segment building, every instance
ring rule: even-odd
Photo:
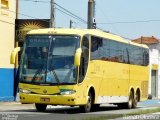
[[[14,99],[14,66],[10,64],[10,56],[11,52],[14,48],[14,47],[15,41],[14,43],[15,35],[15,21],[16,13],[15,15],[16,7],[16,0],[0,0],[0,101],[13,101]]]
[[[149,94],[151,94],[153,98],[160,98],[160,41],[156,38],[152,36],[153,37],[142,37],[134,40],[132,41],[138,43],[142,44],[146,44],[149,47],[150,51],[150,74],[149,89]]]

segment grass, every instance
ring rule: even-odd
[[[113,119],[123,117],[123,115],[117,114],[113,115],[105,115],[101,116],[97,117],[99,116],[95,117],[90,117],[82,119],[83,120],[102,120]]]
[[[134,115],[147,114],[153,113],[160,112],[160,108],[155,108],[153,109],[141,110],[134,112],[129,113],[126,115]]]
[[[113,114],[111,115],[110,113],[109,115],[105,115],[99,116],[95,117],[97,116],[93,117],[88,117],[81,120],[104,120],[113,119],[120,118],[124,117],[124,114]],[[125,114],[125,116],[138,115],[148,114],[153,113],[160,112],[160,108],[156,108],[152,109],[142,110],[135,111],[137,112],[132,112]]]

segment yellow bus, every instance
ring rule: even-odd
[[[109,103],[117,105],[124,108],[134,108],[137,106],[137,102],[145,100],[148,98],[149,63],[149,50],[147,46],[140,44],[133,43],[119,36],[98,30],[94,29],[66,29],[62,28],[60,29],[45,29],[33,30],[28,33],[25,40],[21,57],[19,81],[19,94],[21,103],[35,103],[36,109],[39,111],[45,111],[48,104],[49,105],[56,105],[79,106],[80,110],[84,112],[89,112],[97,108],[101,104]],[[11,58],[11,63],[15,64],[15,54],[21,49],[17,48],[13,51]]]

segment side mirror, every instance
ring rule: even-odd
[[[18,53],[21,49],[20,47],[16,47],[12,52],[10,58],[10,64],[15,64],[16,60],[16,57]]]
[[[81,47],[80,49],[79,47],[76,51],[74,61],[74,65],[76,66],[80,66],[81,57],[82,51]]]

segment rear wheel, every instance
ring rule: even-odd
[[[126,108],[129,109],[131,109],[134,101],[134,96],[132,90],[130,93],[129,100],[126,104]]]
[[[91,92],[89,92],[88,97],[87,104],[86,105],[80,106],[80,110],[81,112],[85,112],[86,113],[91,111],[92,105],[93,101],[92,103],[93,99]]]
[[[133,108],[136,108],[137,106],[137,104],[139,100],[139,94],[137,92],[134,98],[133,104]]]
[[[130,93],[128,102],[126,103],[121,104],[120,106],[127,109],[131,109],[133,106],[134,100],[134,96],[132,90]]]
[[[39,104],[35,103],[36,110],[40,112],[44,112],[46,109],[47,105],[45,104]]]

